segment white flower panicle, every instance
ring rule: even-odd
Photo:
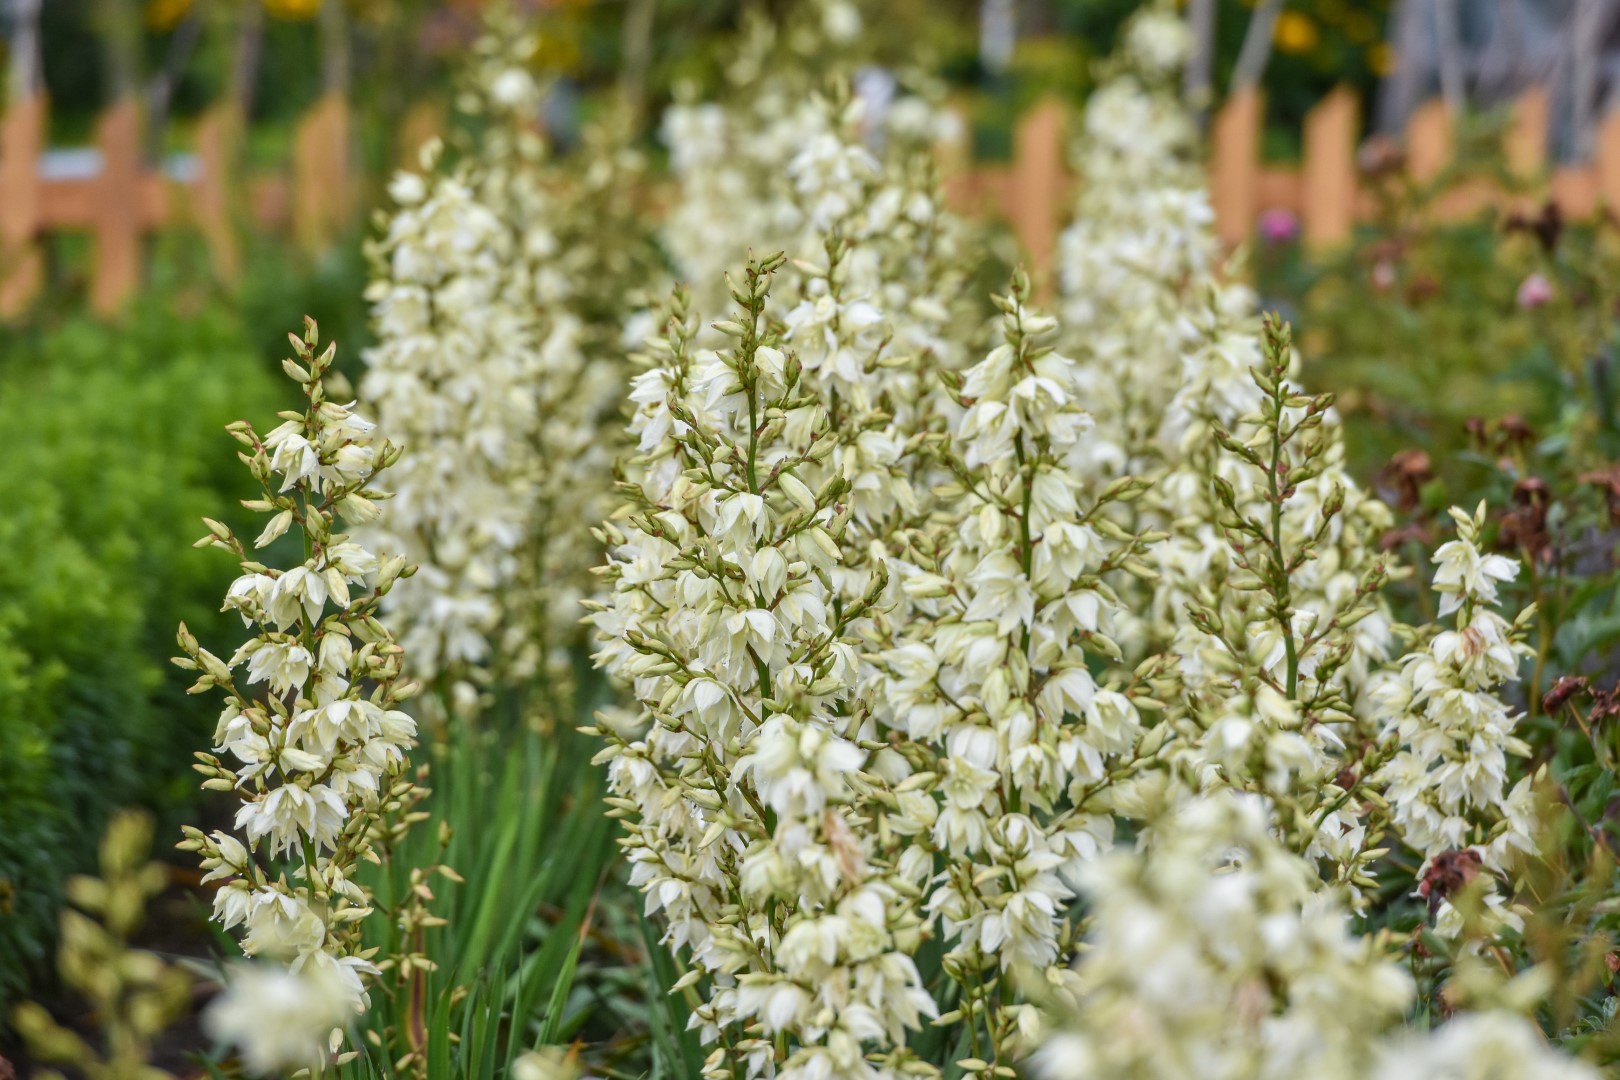
[[[1498,1011],[1462,1014],[1428,1032],[1390,1039],[1381,1049],[1377,1065],[1370,1074],[1370,1080],[1488,1080],[1511,1077],[1517,1080],[1598,1080],[1599,1071],[1549,1046],[1533,1023],[1514,1012]]]
[[[205,883],[215,883],[213,915],[225,930],[240,930],[243,952],[340,985],[351,1015],[369,1004],[361,976],[377,971],[360,947],[357,924],[373,909],[370,895],[353,877],[380,822],[417,796],[405,772],[416,723],[399,707],[415,687],[401,677],[402,650],[377,616],[382,597],[410,570],[402,556],[380,557],[339,531],[341,522],[368,521],[388,494],[375,486],[375,476],[398,461],[399,449],[378,438],[370,421],[325,396],[323,379],[334,361],[334,346],[320,351],[315,323],[307,319],[304,336],[290,335],[297,358],[284,363],[307,397],[305,410],[281,412],[282,423],[263,437],[245,420],[227,428],[245,449],[240,456],[264,491],[245,505],[269,520],[251,547],[264,549],[286,536],[303,560],[284,570],[261,563],[227,526],[214,520],[199,545],[222,548],[240,559],[242,574],[230,587],[223,610],[238,612],[251,636],[227,661],[202,646],[182,624],[178,665],[199,674],[192,693],[220,690],[227,698],[216,729],[214,752],[197,754],[205,788],[233,793],[241,801],[233,833],[186,828],[182,847],[201,856]]]
[[[360,390],[390,436],[413,449],[398,471],[397,498],[370,528],[375,541],[407,552],[424,567],[415,582],[390,596],[389,611],[424,676],[484,662],[500,647],[505,603],[519,578],[531,525],[532,492],[539,470],[535,444],[544,329],[526,285],[520,236],[480,196],[473,176],[435,178],[420,194],[393,185],[401,204],[373,255],[384,272],[369,290],[379,342],[366,352],[368,368]]]
[[[1086,948],[1051,1008],[1060,1025],[1031,1060],[1034,1075],[1046,1080],[1153,1080],[1192,1076],[1237,1080],[1415,1080],[1419,1078],[1585,1080],[1599,1073],[1547,1045],[1534,1024],[1515,1012],[1458,1013],[1422,1035],[1401,1029],[1415,989],[1387,934],[1358,937],[1344,896],[1317,878],[1313,864],[1279,845],[1262,800],[1222,792],[1185,802],[1154,829],[1161,841],[1144,852],[1111,854],[1087,867],[1082,886],[1090,906]]]
[[[234,964],[229,971],[224,992],[212,1001],[203,1015],[203,1028],[214,1038],[238,1048],[243,1066],[253,1075],[268,1076],[321,1068],[329,1056],[331,1034],[347,1025],[354,1013],[351,989],[330,967],[310,966],[295,970],[270,961]]]
[[[1145,4],[1127,26],[1122,50],[1087,103],[1076,167],[1084,179],[1074,221],[1060,237],[1059,274],[1066,345],[1082,362],[1083,389],[1100,426],[1087,451],[1103,467],[1121,473],[1143,471],[1142,456],[1152,451],[1162,415],[1184,378],[1183,365],[1197,331],[1185,314],[1210,288],[1218,260],[1212,212],[1203,182],[1196,126],[1176,95],[1180,56],[1191,40],[1170,3]],[[1232,290],[1244,301],[1248,293]]]
[[[388,597],[388,609],[419,672],[442,691],[428,704],[465,713],[475,710],[479,689],[493,680],[543,675],[561,696],[570,666],[568,648],[578,642],[579,605],[600,555],[587,530],[608,511],[623,356],[619,328],[638,300],[627,279],[646,285],[651,242],[612,208],[642,162],[605,128],[592,130],[577,168],[547,163],[535,122],[540,92],[529,69],[536,42],[523,27],[498,14],[477,47],[477,62],[460,108],[480,124],[478,142],[449,170],[429,177],[403,173],[391,187],[397,206],[371,253],[377,277],[368,290],[379,342],[368,351],[361,393],[385,434],[412,450],[397,472],[397,497],[367,533],[375,543],[406,553],[422,567],[417,578]]]
[[[1090,422],[1074,395],[1073,363],[1044,344],[1056,323],[1027,309],[1028,282],[1020,276],[1002,305],[1005,342],[961,377],[943,403],[904,394],[927,368],[881,361],[898,328],[918,323],[878,302],[905,292],[907,272],[860,238],[861,213],[834,222],[823,265],[800,261],[803,300],[779,323],[766,311],[764,286],[780,257],[750,267],[747,287],[732,286],[743,313],[714,327],[738,343],[726,352],[697,351],[684,295],[632,393],[639,450],[626,508],[607,528],[613,598],[592,616],[604,644],[597,661],[630,684],[646,712],[628,721],[602,717],[616,814],[631,820],[632,877],[713,986],[700,1018],[721,1062],[861,1077],[862,1045],[890,1071],[907,1063],[906,1034],[938,1009],[911,957],[925,934],[950,942],[944,970],[968,1004],[941,1021],[971,1020],[1009,1061],[1030,1019],[1018,982],[1043,984],[1066,954],[1067,871],[1109,844],[1113,821],[1090,799],[1131,763],[1142,725],[1130,696],[1091,677],[1086,655],[1119,656],[1108,632],[1118,599],[1107,579],[1117,573],[1145,573],[1145,538],[1126,535],[1105,517],[1112,504],[1141,494],[1137,482],[1083,483],[1065,464]],[[748,1025],[792,1036],[785,1051],[755,1042]],[[894,268],[863,287],[855,270],[866,257]],[[829,305],[840,312],[807,334],[808,309]],[[907,395],[911,412],[888,411]]]
[[[816,482],[840,440],[796,355],[781,349],[782,324],[767,308],[771,277],[786,259],[780,255],[753,262],[733,290],[741,311],[717,325],[730,347],[692,354],[684,301],[678,295],[667,335],[649,345],[665,364],[639,377],[636,393],[644,472],[619,520],[605,526],[612,597],[592,617],[604,641],[597,661],[631,684],[643,712],[628,723],[602,719],[615,815],[626,818],[633,881],[667,922],[666,940],[685,951],[710,983],[710,999],[694,1014],[715,1049],[707,1072],[793,1078],[898,1075],[906,1033],[934,1012],[910,953],[919,931],[910,885],[887,861],[862,802],[869,751],[865,710],[851,693],[858,667],[851,631],[884,586],[880,576],[867,596],[848,602],[831,587],[851,515],[842,477]]]
[[[1357,939],[1341,896],[1323,888],[1310,863],[1277,844],[1261,799],[1224,793],[1189,800],[1155,828],[1161,841],[1146,853],[1115,852],[1088,866],[1081,881],[1090,908],[1086,950],[1061,993],[1070,1026],[1050,1039],[1036,1056],[1036,1074],[1048,1080],[1163,1080],[1194,1075],[1217,1080],[1292,1080],[1299,1077],[1360,1080],[1372,1062],[1376,1037],[1400,1018],[1413,994],[1412,982],[1381,939]]]
[[[1153,478],[1153,493],[1139,504],[1137,526],[1168,530],[1171,539],[1154,550],[1153,562],[1163,576],[1141,614],[1121,628],[1121,643],[1133,658],[1166,651],[1184,657],[1183,673],[1198,680],[1207,658],[1195,631],[1181,615],[1186,602],[1202,600],[1200,586],[1224,579],[1231,563],[1211,482],[1216,476],[1232,485],[1239,504],[1259,504],[1256,472],[1215,444],[1215,431],[1225,430],[1248,442],[1266,396],[1250,373],[1266,362],[1252,292],[1219,274],[1219,255],[1191,111],[1177,98],[1180,56],[1191,39],[1169,3],[1152,3],[1134,15],[1105,85],[1087,103],[1086,133],[1077,164],[1086,183],[1061,255],[1065,348],[1079,359],[1082,391],[1099,424],[1083,450],[1100,470]],[[1337,519],[1294,575],[1293,606],[1322,626],[1359,605],[1361,587],[1378,556],[1371,543],[1390,524],[1387,509],[1365,495],[1345,471],[1336,420],[1331,412],[1322,418],[1321,469],[1297,481],[1287,506],[1285,528],[1293,536],[1313,533],[1332,499],[1343,500]],[[1341,679],[1352,694],[1389,647],[1389,618],[1375,600],[1375,610],[1358,621]]]
[[[1467,878],[1480,866],[1492,873],[1481,875],[1488,923],[1517,927],[1519,921],[1495,890],[1493,877],[1536,850],[1536,797],[1533,774],[1510,781],[1510,759],[1530,757],[1530,747],[1514,732],[1519,716],[1499,697],[1499,688],[1517,682],[1522,660],[1533,652],[1525,640],[1535,608],[1525,609],[1512,624],[1494,611],[1498,583],[1514,579],[1520,567],[1513,559],[1480,551],[1486,508],[1482,502],[1474,515],[1452,508],[1458,536],[1435,551],[1434,590],[1441,596],[1440,613],[1455,616],[1455,629],[1434,630],[1380,681],[1373,693],[1392,753],[1373,779],[1381,788],[1403,842],[1424,857],[1426,872],[1441,860],[1471,857]],[[1425,891],[1441,931],[1451,937],[1462,931],[1463,916],[1443,889],[1447,874],[1426,875]]]
[[[1102,88],[1089,100],[1078,166],[1086,181],[1063,251],[1063,347],[1077,359],[1077,391],[1098,420],[1070,462],[1101,476],[1139,475],[1152,484],[1143,497],[1116,508],[1109,519],[1127,535],[1164,534],[1142,557],[1152,570],[1124,590],[1113,637],[1131,663],[1152,661],[1152,695],[1166,703],[1174,784],[1155,771],[1116,781],[1115,801],[1149,817],[1190,793],[1229,787],[1288,798],[1273,817],[1299,849],[1336,863],[1334,881],[1364,888],[1379,836],[1366,822],[1365,787],[1380,754],[1365,687],[1391,646],[1391,621],[1379,591],[1391,572],[1375,541],[1391,521],[1387,508],[1364,493],[1345,470],[1342,441],[1330,397],[1306,395],[1293,380],[1294,359],[1284,326],[1261,326],[1250,291],[1222,277],[1192,115],[1178,97],[1179,65],[1190,38],[1171,4],[1155,2],[1134,15]]]
[[[659,233],[680,278],[694,289],[699,310],[716,310],[726,300],[718,285],[725,271],[738,265],[750,251],[783,249],[799,253],[861,199],[860,187],[876,175],[880,161],[923,160],[909,154],[920,143],[932,147],[950,122],[936,105],[938,87],[927,85],[899,86],[891,74],[860,65],[872,55],[872,33],[863,34],[861,10],[848,0],[819,0],[799,6],[780,24],[750,11],[725,68],[726,85],[718,100],[702,101],[689,88],[677,87],[677,101],[665,113],[661,128],[676,186],[675,198]],[[861,89],[858,139],[853,143],[832,123],[819,93],[849,84]],[[917,202],[896,198],[880,213],[897,220],[918,214]]]
[[[1149,571],[1140,556],[1155,537],[1120,531],[1107,515],[1143,490],[1135,480],[1090,477],[1071,463],[1092,426],[1075,386],[1075,363],[1048,344],[1057,322],[1028,308],[1028,282],[1020,273],[1000,305],[1004,341],[952,383],[962,415],[934,446],[945,475],[929,525],[898,539],[892,565],[900,593],[870,633],[870,706],[915,774],[893,827],[916,835],[905,858],[947,948],[943,970],[962,990],[954,1018],[984,1029],[991,1044],[979,1060],[1005,1063],[1021,1041],[1026,987],[1045,983],[1067,955],[1073,872],[1112,843],[1114,827],[1106,789],[1135,766],[1143,729],[1128,671],[1100,684],[1089,665],[1120,660],[1112,626],[1120,603],[1111,578]],[[922,856],[929,848],[945,859],[943,874]]]
[[[1146,514],[1167,522],[1170,539],[1155,551],[1161,576],[1154,586],[1155,638],[1163,641],[1176,663],[1154,688],[1171,706],[1167,716],[1180,735],[1170,748],[1180,778],[1193,792],[1228,786],[1265,795],[1277,805],[1274,819],[1294,850],[1332,860],[1334,882],[1363,889],[1372,883],[1369,866],[1382,853],[1379,830],[1368,826],[1367,786],[1381,753],[1361,692],[1373,663],[1382,658],[1389,629],[1379,593],[1388,576],[1387,564],[1370,548],[1370,527],[1383,507],[1361,495],[1343,474],[1331,395],[1303,395],[1288,377],[1293,360],[1289,327],[1270,317],[1262,327],[1260,361],[1247,375],[1255,405],[1229,424],[1216,413],[1199,422],[1208,443],[1191,451],[1143,501]],[[1185,503],[1171,497],[1171,489],[1186,492]]]

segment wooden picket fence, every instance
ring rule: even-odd
[[[317,252],[352,221],[357,204],[348,103],[336,94],[323,97],[299,120],[286,173],[244,178],[237,167],[244,131],[239,111],[227,102],[212,109],[195,127],[194,148],[182,175],[166,175],[143,160],[140,111],[133,101],[113,105],[98,122],[93,166],[65,176],[46,168],[47,101],[41,95],[14,105],[0,119],[0,319],[25,311],[43,283],[42,240],[53,231],[86,231],[92,240],[89,300],[96,313],[114,314],[140,285],[145,236],[163,228],[188,227],[203,240],[219,280],[234,283],[241,273],[240,229],[248,217],[264,228],[289,230],[304,249]],[[1295,167],[1268,166],[1259,155],[1264,102],[1257,92],[1239,93],[1212,117],[1208,169],[1218,234],[1229,247],[1244,243],[1267,210],[1294,213],[1308,252],[1319,256],[1348,241],[1357,222],[1368,219],[1377,207],[1372,188],[1357,171],[1361,105],[1348,89],[1331,92],[1307,116],[1302,134],[1303,160]],[[1049,283],[1059,232],[1073,205],[1077,180],[1066,165],[1069,109],[1050,98],[1026,113],[1016,128],[1012,161],[999,164],[974,163],[964,143],[942,149],[950,204],[961,212],[1001,216],[1012,225],[1038,282]],[[1535,89],[1517,101],[1501,149],[1506,170],[1531,188],[1540,185],[1568,218],[1585,218],[1603,207],[1620,210],[1620,110],[1602,123],[1591,164],[1547,170],[1548,97]],[[1453,117],[1437,100],[1417,109],[1404,133],[1404,170],[1418,185],[1435,183],[1453,157]],[[1515,205],[1523,199],[1476,180],[1451,186],[1430,204],[1442,220],[1463,220],[1488,207]],[[442,121],[442,112],[425,103],[405,123],[408,161]]]
[[[1296,217],[1306,252],[1319,257],[1348,242],[1357,223],[1373,218],[1379,205],[1371,185],[1360,174],[1357,157],[1361,136],[1361,104],[1350,90],[1340,87],[1326,96],[1307,114],[1302,133],[1302,162],[1289,168],[1269,165],[1262,160],[1263,98],[1255,91],[1234,94],[1212,117],[1207,177],[1218,235],[1229,248],[1246,242],[1266,211],[1286,211]],[[1051,98],[1031,110],[1016,127],[1013,159],[1006,164],[964,166],[961,147],[947,153],[947,199],[962,212],[996,214],[1008,221],[1022,244],[1037,280],[1046,280],[1052,267],[1057,237],[1072,208],[1078,181],[1066,167],[1067,108]],[[1599,129],[1591,163],[1548,170],[1548,93],[1536,87],[1516,100],[1501,145],[1503,166],[1522,190],[1515,194],[1478,179],[1456,182],[1434,192],[1428,210],[1439,223],[1467,220],[1492,207],[1512,210],[1529,202],[1524,189],[1555,202],[1566,218],[1587,219],[1603,207],[1620,213],[1620,109],[1608,116]],[[1415,110],[1400,141],[1405,176],[1419,186],[1440,184],[1454,156],[1454,119],[1443,101],[1434,100]]]
[[[339,95],[323,96],[297,122],[289,173],[242,177],[237,167],[245,131],[239,109],[229,102],[216,106],[196,123],[192,153],[179,159],[185,167],[172,174],[154,168],[143,158],[141,111],[132,99],[112,105],[98,120],[93,151],[73,153],[73,168],[51,168],[63,155],[47,152],[48,100],[40,94],[13,105],[0,118],[0,317],[13,317],[26,310],[43,284],[42,240],[51,232],[87,232],[91,239],[89,303],[98,314],[114,315],[138,287],[142,276],[144,237],[166,227],[189,227],[205,244],[216,275],[227,284],[237,282],[242,270],[239,234],[243,215],[264,228],[288,228],[306,250],[318,251],[347,226],[354,211],[356,190],[350,164],[349,104]]]

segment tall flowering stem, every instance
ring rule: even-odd
[[[405,816],[420,796],[405,770],[416,723],[398,707],[416,688],[401,675],[402,650],[376,615],[380,600],[409,569],[403,557],[380,557],[352,541],[339,527],[371,520],[387,493],[374,486],[376,475],[397,461],[399,449],[375,437],[372,424],[327,396],[322,381],[334,361],[334,346],[319,349],[316,324],[307,319],[303,336],[290,335],[296,357],[283,363],[306,397],[305,408],[279,413],[282,423],[263,436],[244,420],[227,427],[244,449],[238,455],[262,488],[261,496],[243,504],[269,519],[251,545],[215,519],[197,546],[225,549],[240,561],[241,575],[231,584],[223,609],[238,612],[251,636],[227,661],[201,645],[182,624],[178,666],[199,673],[190,693],[220,692],[225,698],[212,753],[197,754],[205,788],[233,793],[240,801],[233,832],[186,829],[182,848],[200,855],[207,883],[217,883],[212,914],[225,930],[241,929],[244,954],[282,961],[295,970],[322,969],[338,977],[354,1013],[370,1006],[362,976],[378,972],[360,941],[359,925],[373,909],[373,899],[355,874],[363,862],[378,858],[373,846],[390,817]],[[278,570],[254,555],[286,536],[293,539],[294,566]]]
[[[613,458],[622,445],[618,403],[628,371],[622,325],[663,285],[649,226],[630,211],[645,160],[612,125],[592,125],[581,153],[554,161],[534,123],[545,89],[532,75],[538,38],[509,5],[493,5],[457,104],[467,130],[451,133],[453,152],[425,160],[425,175],[402,171],[389,187],[395,204],[369,251],[375,344],[366,351],[360,398],[385,435],[411,449],[391,478],[397,497],[358,539],[409,556],[421,573],[386,598],[384,615],[412,656],[413,672],[430,687],[415,712],[436,730],[447,717],[471,724],[502,686],[533,683],[525,705],[547,723],[572,714],[573,667],[580,636],[578,600],[589,593],[601,554],[588,529],[611,510]]]
[[[709,993],[694,1015],[714,1050],[705,1075],[798,1078],[867,1075],[869,1056],[897,1069],[908,1060],[904,1035],[935,1010],[909,954],[919,934],[913,887],[896,873],[863,796],[881,782],[864,772],[873,743],[863,737],[868,712],[853,691],[859,670],[854,630],[886,586],[879,572],[863,597],[843,596],[834,584],[852,514],[846,479],[824,468],[841,441],[797,357],[779,347],[784,325],[767,310],[771,277],[786,260],[780,255],[751,262],[742,281],[731,284],[738,313],[715,324],[728,347],[692,354],[684,298],[678,296],[667,334],[649,345],[659,365],[637,379],[642,478],[623,486],[628,505],[607,527],[611,595],[592,615],[604,642],[597,661],[632,685],[641,713],[623,722],[601,718],[615,815],[627,820],[631,880],[648,894],[647,909],[668,919],[667,942],[688,951]]]
[[[954,429],[931,440],[948,480],[934,488],[944,499],[928,526],[912,531],[896,607],[877,627],[886,648],[874,657],[873,711],[890,730],[893,747],[916,761],[919,772],[903,788],[928,793],[925,803],[901,802],[897,828],[927,836],[913,843],[942,855],[943,873],[909,853],[905,860],[946,949],[941,969],[960,990],[942,1021],[967,1025],[970,1074],[988,1078],[1017,1058],[1030,1023],[1029,990],[1055,974],[1073,942],[1067,918],[1076,868],[1111,844],[1114,824],[1105,795],[1116,778],[1136,768],[1143,725],[1125,673],[1093,678],[1120,657],[1112,635],[1119,598],[1109,579],[1152,573],[1140,556],[1156,537],[1122,531],[1107,517],[1119,504],[1139,497],[1145,485],[1131,477],[1101,481],[1072,459],[1093,425],[1075,389],[1075,362],[1050,345],[1057,321],[1028,307],[1029,282],[1021,272],[999,304],[1002,342],[965,373],[945,375],[962,413]]]
[[[1116,851],[1087,866],[1079,882],[1088,902],[1087,946],[1060,997],[1072,1025],[1038,1052],[1031,1075],[1048,1080],[1156,1080],[1190,1076],[1224,1080],[1281,1080],[1300,1077],[1365,1080],[1379,1036],[1398,1021],[1413,997],[1412,979],[1398,966],[1389,935],[1354,935],[1342,890],[1324,889],[1311,863],[1277,842],[1263,799],[1226,791],[1187,800],[1159,825],[1160,843],[1147,851]]]
[[[1481,550],[1486,508],[1482,503],[1474,515],[1452,508],[1457,535],[1434,552],[1434,589],[1441,597],[1439,617],[1455,616],[1454,627],[1428,632],[1375,689],[1373,696],[1388,748],[1385,763],[1375,776],[1404,844],[1424,857],[1419,887],[1441,936],[1456,937],[1465,930],[1460,892],[1471,884],[1482,900],[1476,930],[1489,935],[1506,928],[1522,930],[1522,921],[1496,890],[1495,877],[1537,851],[1536,769],[1512,783],[1510,761],[1531,757],[1532,750],[1516,730],[1521,717],[1500,697],[1500,688],[1516,682],[1523,660],[1534,652],[1526,643],[1535,609],[1527,608],[1511,623],[1496,611],[1498,585],[1519,575],[1518,561]]]

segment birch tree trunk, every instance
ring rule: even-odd
[[[239,115],[244,123],[251,114],[256,92],[257,79],[263,39],[264,13],[262,4],[250,3],[241,7],[236,28],[236,38],[228,94],[237,107]]]
[[[1217,6],[1217,0],[1190,0],[1188,7],[1188,24],[1192,43],[1187,61],[1184,78],[1184,97],[1202,127],[1213,97],[1213,61]]]
[[[1380,84],[1378,108],[1378,130],[1386,136],[1397,136],[1417,103],[1429,71],[1425,14],[1426,0],[1395,0],[1388,22],[1387,43],[1394,59],[1394,66]]]
[[[1584,161],[1590,158],[1594,142],[1598,70],[1604,25],[1607,21],[1604,8],[1608,6],[1603,0],[1578,0],[1571,22],[1571,96],[1572,112],[1571,151],[1575,160]]]
[[[1466,101],[1466,91],[1459,35],[1457,0],[1429,0],[1442,96],[1454,117],[1460,117]]]
[[[1257,6],[1247,29],[1233,75],[1231,88],[1234,92],[1259,87],[1271,54],[1275,25],[1282,8],[1282,0],[1262,0]]]
[[[11,0],[11,11],[14,29],[10,49],[10,68],[7,81],[7,100],[13,103],[25,101],[37,92],[41,81],[39,39],[39,18],[42,0]]]
[[[351,86],[352,78],[348,20],[344,0],[323,0],[319,15],[319,32],[321,51],[322,87],[324,92],[346,94]]]

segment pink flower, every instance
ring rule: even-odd
[[[1299,233],[1299,223],[1297,217],[1290,211],[1283,209],[1268,209],[1261,214],[1258,223],[1259,232],[1264,240],[1272,244],[1280,244],[1293,240]]]
[[[1532,310],[1545,304],[1553,299],[1554,294],[1552,284],[1540,273],[1532,273],[1523,280],[1517,291],[1517,304],[1521,309]]]

